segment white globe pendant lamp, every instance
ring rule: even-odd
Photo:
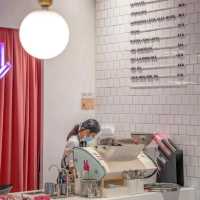
[[[19,33],[20,41],[22,45],[26,52],[34,57],[41,59],[48,59],[53,58],[57,56],[63,52],[67,45],[69,41],[69,30],[68,25],[63,17],[56,12],[50,10],[49,7],[53,4],[52,0],[39,0],[40,5],[42,9],[40,10],[34,11],[30,13],[25,17],[21,23]]]

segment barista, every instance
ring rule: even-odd
[[[78,147],[86,147],[100,131],[100,126],[98,121],[94,119],[89,119],[79,124],[81,125],[75,125],[68,135],[67,140],[66,146],[65,147],[64,152],[61,163],[61,167],[65,169],[70,170],[74,168],[73,159],[73,153],[72,155],[73,148]]]

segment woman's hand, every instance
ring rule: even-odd
[[[72,149],[66,148],[64,150],[64,154],[65,156],[69,156],[72,152]]]

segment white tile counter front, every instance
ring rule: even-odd
[[[109,198],[96,198],[93,200],[195,200],[195,190],[192,188],[183,188],[179,191],[175,192],[163,192],[165,193],[157,192],[147,192],[142,194],[122,196]],[[80,196],[76,196],[67,198],[69,200],[85,200],[89,198],[78,197]],[[64,199],[60,199],[58,200],[62,200]]]

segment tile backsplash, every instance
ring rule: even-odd
[[[96,116],[99,121],[104,124],[112,124],[116,130],[116,134],[120,137],[125,137],[132,131],[151,133],[159,131],[167,133],[184,151],[185,179],[186,185],[195,187],[200,190],[200,80],[200,10],[200,0],[146,0],[142,1],[138,0],[96,0],[96,91],[97,101]],[[155,59],[146,59],[153,56]],[[200,198],[199,191],[197,193],[199,200]]]

